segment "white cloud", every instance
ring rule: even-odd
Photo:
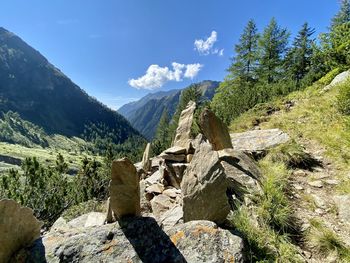
[[[203,65],[198,63],[194,64],[187,64],[187,65],[174,62],[172,64],[172,70],[167,67],[161,67],[155,64],[149,66],[149,67],[144,75],[136,79],[130,79],[127,83],[131,86],[138,89],[147,89],[151,90],[156,89],[162,87],[166,83],[170,81],[174,81],[179,82],[183,80],[183,78],[188,78],[193,79],[199,72]]]
[[[186,78],[190,78],[192,79],[196,76],[203,66],[202,64],[197,63],[195,64],[191,64],[187,65],[186,70],[184,74],[185,79]]]
[[[216,48],[214,50],[214,46],[217,41],[217,33],[216,31],[212,31],[211,34],[206,40],[202,39],[196,39],[194,43],[194,49],[199,52],[199,54],[203,55],[216,54],[220,56],[223,56],[223,49],[220,49],[220,50]]]

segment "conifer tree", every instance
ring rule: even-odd
[[[259,80],[268,84],[276,82],[279,80],[282,72],[283,56],[285,54],[289,36],[290,35],[287,29],[279,27],[275,19],[273,17],[269,24],[265,29],[262,35],[259,39],[259,65],[258,72]]]
[[[232,64],[228,70],[231,74],[231,78],[238,78],[244,81],[249,82],[255,80],[256,76],[257,57],[258,44],[258,40],[259,36],[257,32],[257,28],[255,22],[251,19],[247,24],[241,36],[240,35],[239,43],[235,45],[235,50],[236,54],[234,58]]]
[[[300,82],[306,75],[310,69],[313,50],[314,39],[312,39],[312,35],[314,34],[315,30],[309,27],[308,23],[304,23],[301,29],[298,34],[295,38],[293,42],[292,48],[287,52],[285,63],[288,77],[295,81],[299,84]]]
[[[332,31],[337,27],[343,24],[350,22],[350,0],[342,0],[341,5],[341,7],[339,11],[333,18],[331,24],[331,29]]]
[[[156,155],[160,154],[163,151],[170,145],[169,126],[169,117],[168,113],[166,109],[164,109],[157,128],[155,138],[152,144],[153,153]]]

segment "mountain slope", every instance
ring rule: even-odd
[[[60,134],[68,136],[80,136],[84,131],[85,125],[96,124],[102,124],[110,130],[118,134],[119,142],[125,141],[129,136],[139,134],[136,130],[131,127],[127,120],[119,114],[105,106],[90,96],[75,84],[59,70],[49,63],[46,58],[14,34],[0,27],[0,112],[4,112],[11,111],[19,113],[22,118],[31,122],[41,127],[49,134]]]
[[[182,90],[172,90],[165,92],[158,92],[149,94],[142,98],[138,101],[127,104],[121,107],[118,111],[120,113],[128,119],[133,126],[135,128],[148,139],[152,139],[155,134],[156,130],[162,114],[165,109],[170,117],[174,114],[179,101],[180,96]],[[199,83],[199,88],[201,92],[203,100],[211,100],[214,95],[216,89],[219,85],[219,82],[213,81],[204,81]]]

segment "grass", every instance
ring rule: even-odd
[[[291,173],[287,168],[285,164],[280,162],[276,163],[272,162],[267,156],[259,162],[262,173],[262,184],[263,194],[255,196],[255,207],[249,209],[243,205],[237,210],[232,213],[231,217],[231,221],[235,228],[239,230],[248,243],[251,257],[250,261],[264,260],[260,262],[303,262],[302,258],[299,253],[297,247],[292,243],[291,235],[294,229],[294,220],[291,207],[287,195],[289,188],[289,183],[288,179]]]
[[[350,250],[341,240],[336,234],[336,233],[331,230],[322,224],[319,220],[314,219],[310,220],[311,228],[307,236],[307,238],[312,246],[317,249],[319,253],[323,256],[334,255],[340,260],[336,262],[350,262]]]

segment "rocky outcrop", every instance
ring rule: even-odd
[[[184,147],[185,148],[189,147],[189,144],[191,140],[191,130],[193,119],[194,112],[196,108],[196,103],[192,101],[190,101],[187,106],[185,110],[182,111],[180,117],[174,140],[172,144],[172,146]]]
[[[12,200],[5,199],[0,201],[0,262],[10,262],[11,256],[20,249],[30,245],[36,240],[40,237],[40,231],[43,223],[39,221],[34,217],[32,209],[26,207],[22,207],[16,202]]]
[[[216,116],[213,112],[206,108],[202,112],[200,118],[200,127],[202,132],[211,144],[214,150],[218,151],[227,148],[232,148],[231,138],[230,137],[227,126]]]
[[[115,219],[119,219],[125,216],[135,216],[140,215],[140,191],[139,178],[135,166],[126,158],[113,161],[112,166],[112,179],[110,183],[109,189],[110,193],[110,208],[112,212]],[[106,216],[109,218],[111,216]]]
[[[334,78],[330,84],[325,87],[324,86],[323,92],[330,90],[330,89],[338,84],[340,84],[344,82],[348,79],[350,78],[350,70],[343,72],[339,74]]]
[[[233,204],[234,199],[243,202],[255,193],[261,193],[260,180],[260,172],[254,161],[248,156],[242,152],[238,152],[232,149],[226,149],[219,151],[214,151],[209,143],[203,141],[197,148],[192,161],[189,165],[183,178],[181,186],[183,201],[184,221],[199,220],[207,220],[220,223],[225,220]]]
[[[153,218],[145,217],[146,218],[135,217],[131,218],[125,218],[116,223],[96,227],[78,228],[69,228],[51,231],[44,236],[41,244],[36,244],[29,252],[32,262],[42,262],[46,258],[47,263],[56,262],[135,262],[150,262],[154,263],[167,262],[191,263],[202,262],[243,262],[243,242],[241,238],[233,234],[228,230],[220,229],[215,223],[206,221],[193,221],[185,224],[181,224],[169,230],[163,231]]]
[[[181,187],[183,198],[183,203],[184,221],[187,222],[193,220],[207,220],[217,222],[221,222],[225,220],[230,210],[228,199],[226,192],[229,187],[228,181],[222,166],[220,164],[218,153],[214,151],[209,143],[202,143],[196,150],[193,159],[188,168],[182,182]]]
[[[240,151],[247,152],[245,153],[259,154],[269,149],[277,146],[281,144],[285,143],[291,139],[287,134],[282,131],[278,129],[268,129],[266,130],[254,130],[241,133],[234,133],[230,134],[231,139],[232,141],[233,149]]]
[[[152,163],[150,159],[151,151],[151,144],[149,143],[147,143],[147,145],[143,154],[142,163],[142,168],[144,171],[145,172],[149,172],[151,169]]]

